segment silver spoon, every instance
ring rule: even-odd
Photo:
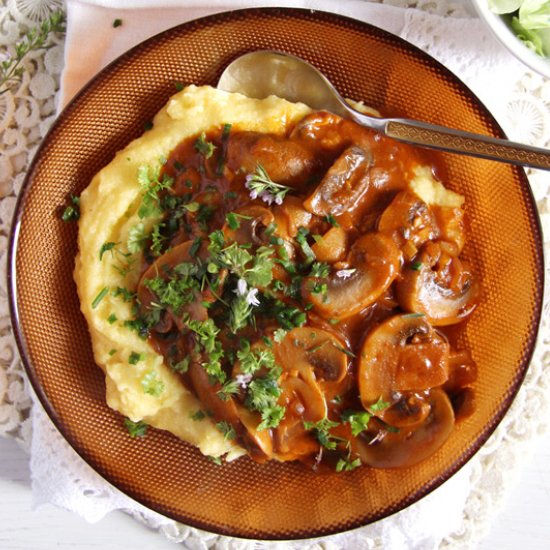
[[[510,141],[448,128],[418,121],[400,118],[379,118],[364,114],[351,107],[340,95],[326,77],[314,67],[302,59],[288,54],[266,50],[259,50],[242,55],[227,66],[217,83],[219,89],[231,92],[239,92],[247,96],[261,99],[273,94],[294,102],[302,102],[316,110],[326,110],[370,128],[399,141],[430,148],[514,164],[550,170],[550,150],[530,146]]]

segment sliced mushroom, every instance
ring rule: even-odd
[[[408,467],[420,462],[436,452],[446,441],[454,428],[455,418],[452,405],[446,393],[440,389],[434,389],[429,392],[429,413],[421,423],[397,430],[389,430],[380,425],[377,433],[365,432],[358,437],[351,440],[352,451],[358,455],[363,463],[376,468],[395,468]]]
[[[297,234],[300,227],[309,228],[312,218],[312,214],[308,211],[304,209],[302,200],[298,197],[289,195],[285,199],[282,205],[276,206],[273,213],[277,221],[278,235],[285,239],[294,238]]]
[[[348,361],[343,342],[333,334],[323,329],[302,327],[291,330],[275,348],[277,364],[284,370],[279,382],[283,392],[279,401],[286,407],[285,417],[274,431],[275,453],[282,460],[293,460],[313,453],[320,447],[304,426],[304,422],[316,423],[326,418],[328,413],[327,400],[337,393],[337,387],[346,377],[348,370]]]
[[[274,456],[281,461],[288,461],[299,460],[315,454],[319,449],[319,443],[312,437],[310,432],[305,427],[299,417],[295,417],[294,421],[283,421],[273,433]]]
[[[426,390],[444,384],[448,377],[449,344],[427,321],[424,316],[403,314],[390,317],[379,325],[368,334],[361,349],[358,368],[358,382],[361,400],[364,408],[368,409],[380,399],[393,403],[392,394],[398,392]]]
[[[423,313],[432,325],[441,326],[458,323],[471,314],[476,307],[479,299],[479,284],[468,265],[457,257],[449,255],[441,244],[436,242],[428,242],[423,248],[415,260],[414,269],[405,269],[400,280],[396,284],[396,296],[402,308],[407,311]]]
[[[426,418],[430,410],[426,397],[426,390],[446,384],[449,374],[449,353],[450,347],[447,341],[429,325],[423,316],[409,315],[397,315],[386,320],[369,333],[363,344],[360,355],[358,369],[358,383],[361,401],[365,409],[374,410],[376,404],[381,400],[388,405],[381,410],[377,408],[375,414],[386,423],[399,428],[415,425]]]
[[[312,249],[318,262],[334,263],[343,260],[347,252],[348,234],[342,227],[338,226],[336,227],[331,227],[327,232],[323,234],[319,240],[312,245]]]
[[[434,214],[427,204],[414,194],[408,191],[401,191],[395,197],[390,204],[384,211],[378,222],[378,230],[393,237],[397,244],[403,248],[406,243],[415,251],[409,256],[413,257],[419,247],[428,241],[437,238],[438,233]]]
[[[450,353],[449,360],[449,378],[445,386],[445,391],[456,391],[461,388],[474,383],[477,378],[477,366],[469,351],[465,350],[454,350]]]
[[[334,271],[326,280],[310,278],[305,279],[302,285],[302,294],[305,299],[312,303],[316,311],[326,318],[343,319],[351,317],[376,301],[388,288],[398,275],[401,259],[401,253],[391,238],[380,233],[369,233],[359,238],[351,248],[348,259],[350,269]],[[319,282],[322,286],[319,292]]]
[[[368,150],[354,144],[345,150],[336,160],[326,173],[322,180],[315,190],[304,202],[304,207],[309,211],[320,216],[332,215],[337,216],[348,210],[352,209],[368,190],[370,185],[369,170],[373,163],[373,156]]]
[[[298,327],[288,332],[282,342],[275,346],[275,351],[277,362],[285,372],[290,373],[294,372],[306,381],[318,382],[322,384],[339,383],[345,378],[348,371],[348,357],[345,343],[333,333],[323,329],[311,327]]]
[[[217,392],[221,389],[220,383],[212,383],[203,367],[197,361],[191,361],[188,372],[192,388],[205,408],[210,412],[217,422],[226,422],[234,428],[239,442],[246,448],[252,458],[257,462],[264,463],[272,457],[273,451],[271,434],[269,430],[258,431],[257,427],[261,421],[259,413],[250,411],[231,397],[222,400]]]
[[[240,244],[247,244],[251,243],[259,245],[266,241],[265,231],[275,220],[273,213],[269,209],[257,204],[250,204],[236,210],[238,225],[237,229],[232,229],[226,221],[222,229],[226,243],[236,242]]]

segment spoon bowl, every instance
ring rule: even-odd
[[[273,95],[295,102],[302,102],[316,110],[326,110],[370,128],[396,140],[419,146],[524,166],[550,170],[550,150],[535,147],[510,141],[404,118],[380,118],[360,112],[345,101],[332,84],[319,70],[301,58],[277,51],[259,50],[247,53],[237,58],[225,68],[216,86],[223,91],[238,92],[250,97],[261,99]]]

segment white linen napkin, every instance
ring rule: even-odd
[[[371,23],[403,37],[423,48],[458,74],[503,122],[506,103],[523,68],[490,37],[480,21],[474,19],[444,18],[413,9],[404,9],[357,0],[256,1],[209,0],[208,7],[198,0],[67,0],[68,20],[65,57],[66,61],[62,82],[60,108],[67,104],[77,91],[99,70],[124,51],[162,30],[195,18],[221,11],[258,6],[288,6],[335,12]],[[125,510],[150,526],[161,529],[167,537],[191,546],[250,547],[259,548],[268,547],[269,543],[255,544],[210,534],[182,526],[147,509],[124,495],[94,472],[69,446],[60,435],[35,399],[31,467],[34,500],[36,504],[50,502],[72,511],[91,522],[97,521],[110,511],[117,509]],[[437,548],[445,537],[460,530],[465,502],[470,490],[471,462],[443,485],[422,500],[399,513],[369,526],[350,532],[320,540],[289,543],[286,547],[307,548],[321,543],[325,548],[390,548],[394,550],[416,550]],[[112,24],[118,18],[123,23],[117,27]]]

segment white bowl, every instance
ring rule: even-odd
[[[501,15],[496,14],[491,11],[488,4],[488,0],[471,0],[481,18],[485,21],[502,44],[520,60],[534,70],[546,77],[550,79],[550,58],[545,58],[541,57],[527,47],[513,32],[508,25],[505,18]]]

